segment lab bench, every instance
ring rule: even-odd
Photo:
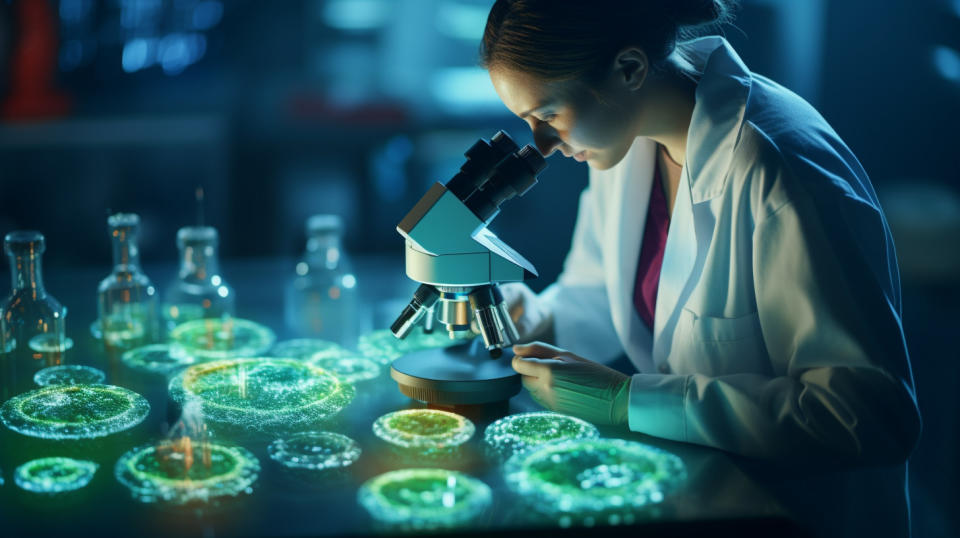
[[[63,456],[84,456],[100,465],[88,486],[69,494],[42,495],[25,491],[14,483],[13,468],[34,456],[26,454],[32,441],[3,428],[0,457],[4,483],[0,488],[0,528],[10,532],[43,535],[102,534],[235,536],[240,535],[348,535],[393,534],[402,529],[377,523],[358,502],[358,489],[368,479],[394,469],[417,467],[445,467],[478,479],[492,489],[492,503],[480,516],[463,527],[438,530],[453,535],[472,534],[576,535],[585,532],[583,525],[592,525],[591,535],[690,535],[696,533],[778,536],[803,534],[757,478],[744,470],[735,457],[713,449],[657,439],[618,428],[600,427],[601,437],[634,440],[671,452],[683,460],[687,475],[683,483],[660,502],[637,511],[631,521],[571,520],[536,514],[506,484],[502,463],[484,449],[483,432],[487,425],[501,416],[539,409],[525,391],[499,407],[473,408],[464,413],[475,422],[476,432],[454,457],[420,461],[399,455],[373,433],[371,424],[384,413],[425,406],[400,394],[385,365],[376,379],[356,383],[356,395],[351,403],[322,427],[356,439],[362,451],[358,461],[338,473],[292,471],[268,457],[267,446],[276,436],[253,434],[216,441],[243,446],[259,460],[259,473],[249,492],[214,503],[192,503],[185,506],[139,502],[114,476],[116,457],[135,445],[163,439],[180,410],[169,398],[164,377],[143,378],[128,385],[146,397],[152,409],[144,422],[129,431],[109,437],[97,444],[58,441],[54,450]],[[133,378],[108,365],[101,345],[87,330],[96,317],[96,284],[110,270],[106,267],[63,270],[47,268],[47,289],[68,308],[67,333],[75,342],[66,362],[97,367],[108,372],[107,384]],[[295,263],[286,259],[224,261],[222,274],[237,290],[237,315],[273,328],[281,341],[291,337],[282,326],[282,285]],[[385,328],[414,287],[404,276],[401,258],[360,258],[355,261],[365,330]],[[159,287],[173,277],[173,267],[147,265],[145,271]]]

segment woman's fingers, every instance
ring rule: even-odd
[[[513,346],[513,350],[516,355],[528,358],[534,357],[539,358],[553,358],[567,353],[566,350],[541,342],[534,342],[527,344],[522,344]]]

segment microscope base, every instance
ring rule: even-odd
[[[391,367],[391,376],[398,384],[400,392],[414,399],[436,405],[469,405],[502,402],[519,393],[522,387],[520,375],[511,368],[513,353],[509,348],[503,350],[503,355],[497,359],[491,359],[480,338],[476,338],[471,343],[439,349],[424,350],[406,355],[395,360]]]

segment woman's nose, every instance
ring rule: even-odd
[[[536,121],[533,126],[532,131],[535,145],[542,155],[548,156],[560,146],[563,142],[557,135],[556,131],[544,122]]]

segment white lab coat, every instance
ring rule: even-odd
[[[725,39],[710,36],[691,43],[700,77],[687,143],[686,158],[670,223],[661,272],[652,335],[633,307],[633,291],[655,161],[655,143],[639,137],[621,163],[606,171],[591,171],[589,184],[582,194],[573,242],[560,278],[541,295],[553,312],[557,345],[600,362],[625,351],[639,372],[631,378],[628,424],[632,430],[663,438],[706,445],[745,456],[823,472],[805,471],[809,495],[794,481],[783,481],[784,497],[799,496],[796,516],[822,533],[841,534],[854,529],[861,535],[909,535],[905,461],[919,435],[920,422],[901,320],[899,279],[892,239],[870,181],[858,161],[823,118],[802,99],[768,79],[749,72]],[[865,496],[859,509],[849,502],[854,496]]]

